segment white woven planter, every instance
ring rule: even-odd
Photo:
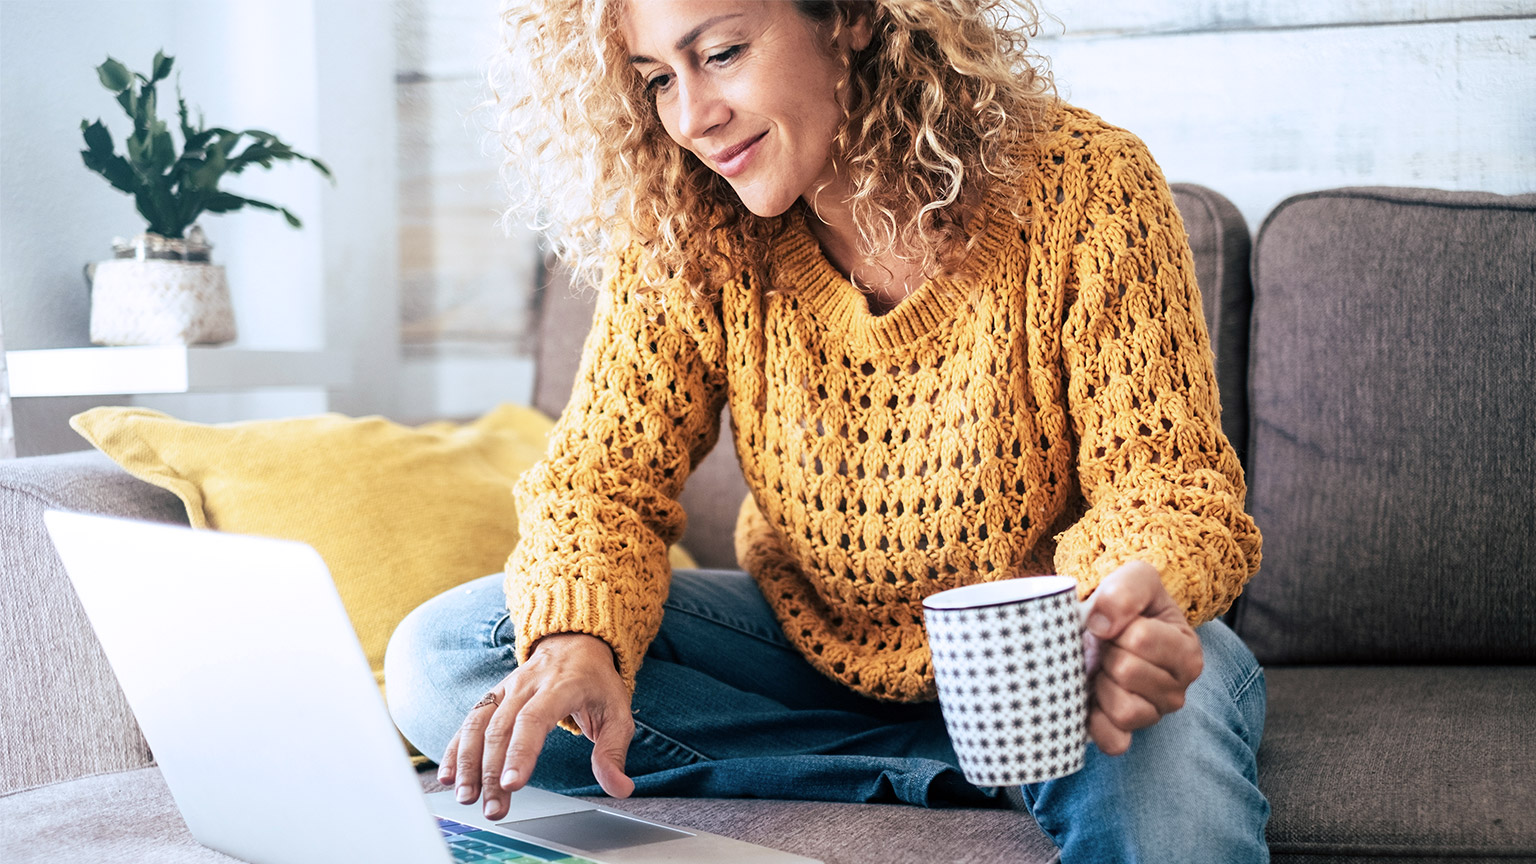
[[[224,267],[208,263],[167,260],[116,259],[98,262],[93,268],[90,340],[96,345],[217,344],[233,341],[237,336]]]

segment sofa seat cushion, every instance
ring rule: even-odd
[[[932,861],[1037,863],[1053,860],[1054,846],[1026,815],[1009,811],[974,809],[928,810],[896,805],[858,805],[759,800],[634,799],[623,801],[587,799],[650,819],[696,828],[821,859],[830,864],[925,864]],[[0,797],[0,862],[89,861],[101,864],[216,864],[238,860],[199,845],[189,833],[157,768],[151,767],[117,773],[93,776]],[[442,789],[430,773],[421,774],[424,791]],[[295,766],[294,783],[308,782],[301,771]]]
[[[1271,798],[1272,816],[1267,835],[1277,861],[1346,859],[1400,863],[1406,860],[1503,861],[1536,854],[1536,708],[1536,667],[1295,667],[1266,669],[1270,704],[1259,759],[1261,789]]]
[[[86,777],[0,797],[0,862],[90,861],[99,864],[228,864],[239,860],[197,844],[180,817],[157,768],[147,767],[123,772]]]
[[[957,864],[1042,864],[1056,860],[1056,847],[1026,813],[992,809],[924,809],[903,805],[721,799],[638,798],[621,801],[602,800],[603,804],[646,818],[687,826],[823,860],[827,864],[916,864],[942,861]]]

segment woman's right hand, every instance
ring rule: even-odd
[[[439,782],[455,786],[459,803],[469,803],[483,796],[485,817],[496,820],[507,813],[509,794],[526,785],[548,735],[564,717],[571,716],[585,735],[594,742],[592,770],[603,790],[615,799],[629,796],[635,785],[624,772],[627,750],[634,733],[630,695],[616,669],[612,651],[603,640],[584,634],[567,633],[547,636],[537,642],[530,657],[472,707],[440,760]]]

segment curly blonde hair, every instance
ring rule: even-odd
[[[501,14],[503,46],[490,65],[494,132],[503,152],[502,173],[514,198],[503,219],[527,222],[547,233],[555,253],[583,280],[594,279],[611,256],[628,247],[638,249],[640,270],[649,286],[683,285],[693,301],[713,301],[724,280],[756,269],[791,213],[767,219],[750,214],[724,179],[669,138],[623,42],[619,20],[625,0],[505,0]],[[839,58],[848,75],[838,86],[845,113],[833,146],[854,190],[849,205],[869,259],[891,254],[920,264],[923,272],[949,276],[963,269],[983,199],[994,183],[1014,184],[1021,169],[1016,156],[1039,131],[1057,96],[1046,62],[1027,47],[1038,30],[1039,15],[1030,0],[795,0],[798,12],[821,27],[831,52],[842,29],[868,15],[873,35],[867,48]]]

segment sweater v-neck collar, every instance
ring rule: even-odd
[[[967,275],[928,279],[885,313],[876,315],[869,308],[868,295],[849,281],[827,258],[802,212],[792,215],[775,244],[769,273],[773,284],[793,293],[802,311],[810,315],[820,326],[863,354],[892,351],[920,340],[939,325],[954,318],[972,287],[992,276],[1001,253],[1018,231],[1008,211],[1002,184],[996,184],[984,202],[982,235],[972,251]]]

